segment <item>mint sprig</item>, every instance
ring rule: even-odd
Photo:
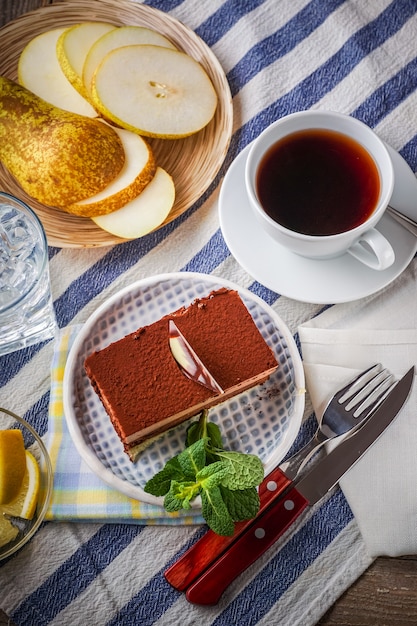
[[[203,516],[210,528],[219,535],[232,535],[234,531],[234,522],[241,521],[255,517],[259,509],[259,496],[256,488],[264,478],[263,464],[256,455],[228,451],[223,448],[221,434],[217,425],[208,421],[208,411],[203,411],[198,421],[191,424],[187,430],[186,447],[183,451],[168,461],[162,470],[152,477],[145,485],[145,491],[156,496],[164,496],[164,506],[167,511],[189,510],[192,502],[197,496],[201,496]]]

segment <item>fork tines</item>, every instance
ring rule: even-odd
[[[370,416],[383,401],[396,383],[394,376],[379,363],[367,369],[337,393],[336,398],[340,404],[345,404],[345,410],[352,412],[354,417],[363,417],[363,412],[367,412],[366,417]]]

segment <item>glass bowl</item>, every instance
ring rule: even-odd
[[[19,532],[16,539],[0,548],[0,561],[10,556],[23,547],[31,538],[36,532],[44,519],[49,503],[52,491],[53,483],[53,475],[51,462],[46,448],[41,438],[32,426],[22,418],[7,409],[0,407],[0,430],[13,428],[17,428],[22,431],[25,447],[31,451],[38,463],[40,471],[40,484],[39,497],[35,514],[32,520],[19,524]]]

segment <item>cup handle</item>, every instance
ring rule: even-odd
[[[358,260],[373,269],[378,270],[383,270],[391,266],[395,260],[395,254],[391,245],[385,237],[375,228],[371,228],[360,235],[359,239],[347,251]]]

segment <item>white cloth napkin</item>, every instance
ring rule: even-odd
[[[299,328],[307,385],[316,414],[321,415],[326,401],[332,393],[362,370],[374,363],[380,362],[399,378],[413,365],[417,365],[417,264],[414,260],[406,271],[388,287],[373,296],[349,304],[335,305]],[[394,422],[358,463],[341,480],[340,485],[351,507],[370,554],[374,557],[384,555],[394,556],[417,553],[417,386],[415,381],[410,397]]]

